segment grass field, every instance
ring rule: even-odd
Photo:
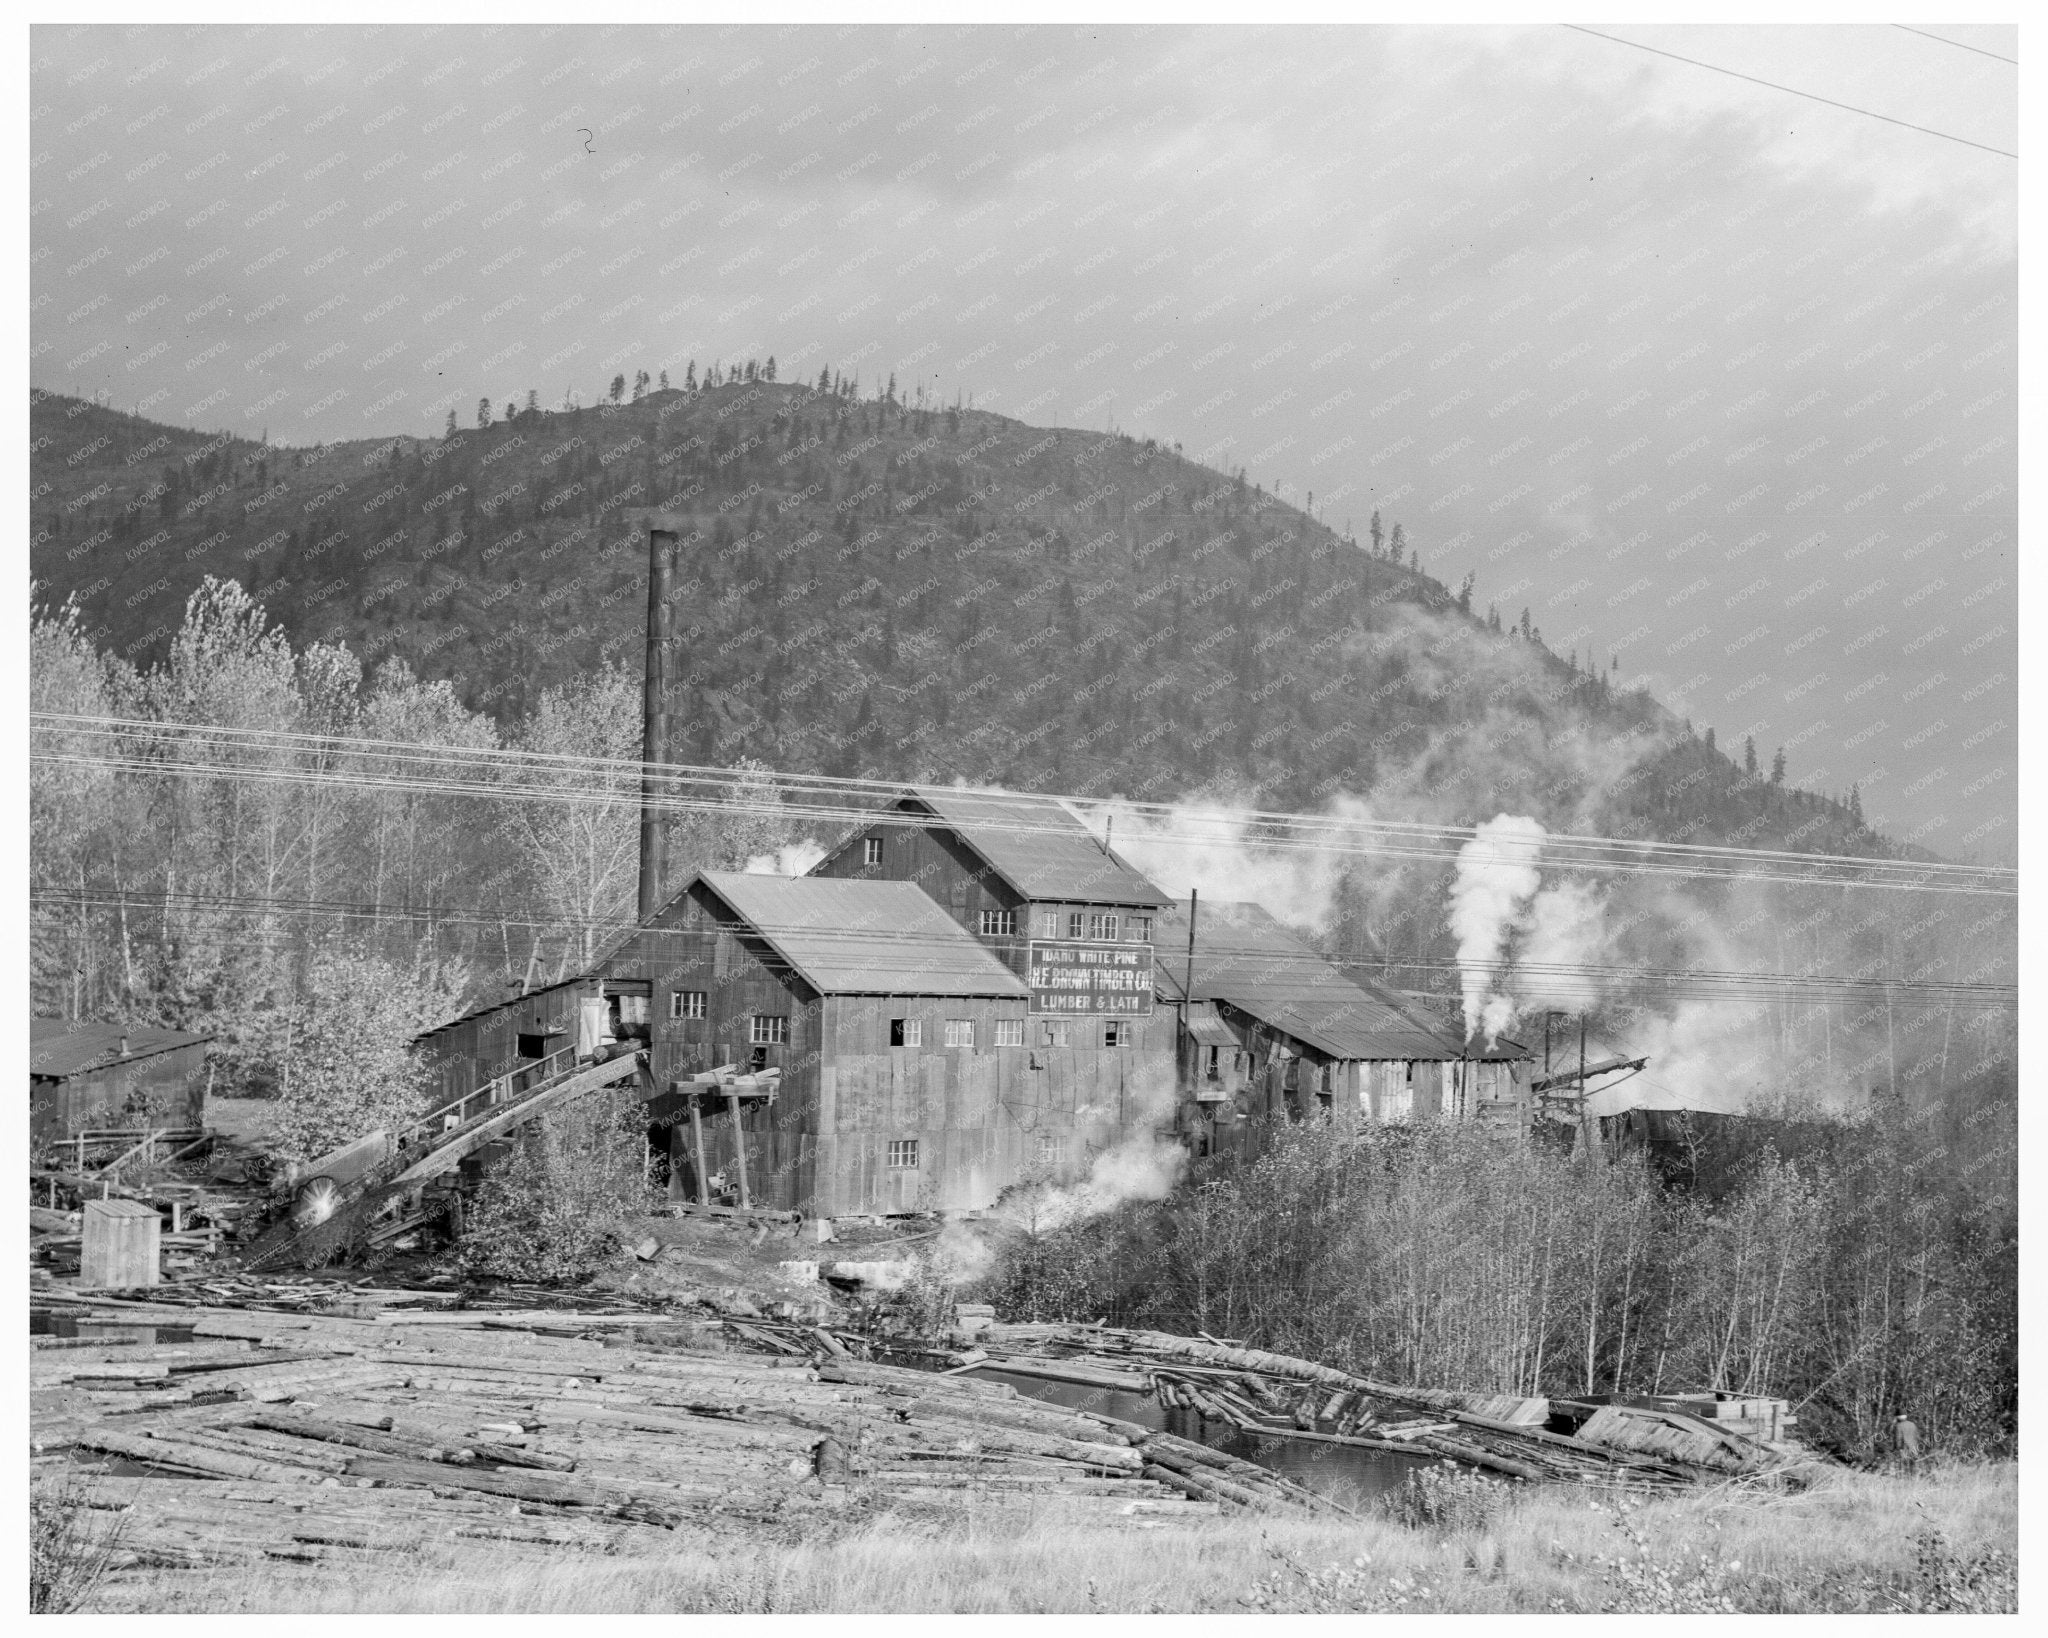
[[[1344,1525],[1235,1519],[1147,1530],[1080,1529],[1048,1512],[1021,1529],[1010,1514],[923,1528],[883,1516],[807,1544],[737,1541],[711,1549],[687,1542],[660,1559],[427,1553],[401,1574],[382,1567],[347,1573],[274,1564],[212,1572],[127,1572],[102,1589],[95,1608],[135,1612],[530,1613],[830,1612],[1159,1613],[1214,1611],[1790,1612],[2016,1608],[2017,1466],[2006,1464],[1935,1464],[1910,1477],[1831,1470],[1803,1491],[1721,1488],[1650,1500],[1621,1514],[1552,1489],[1515,1499],[1492,1519],[1459,1527],[1409,1526],[1379,1515]]]

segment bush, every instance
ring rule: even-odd
[[[1381,1509],[1394,1522],[1411,1528],[1430,1529],[1447,1535],[1491,1528],[1512,1504],[1515,1494],[1509,1485],[1445,1460],[1406,1474],[1402,1485],[1382,1498]]]
[[[31,1528],[30,1609],[31,1614],[64,1614],[82,1610],[112,1565],[126,1521],[123,1514],[97,1508],[91,1486],[76,1471],[32,1485],[30,1501]]]
[[[637,1121],[638,1105],[600,1093],[538,1119],[523,1130],[517,1149],[487,1174],[467,1218],[459,1257],[469,1276],[559,1283],[584,1279],[622,1244],[625,1220],[650,1206],[643,1159],[644,1134]]]

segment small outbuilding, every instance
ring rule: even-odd
[[[205,1056],[211,1036],[135,1025],[31,1018],[31,1143],[33,1150],[91,1133],[143,1132],[152,1129],[196,1130],[205,1124]]]

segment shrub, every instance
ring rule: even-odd
[[[516,1150],[487,1174],[467,1219],[459,1256],[465,1272],[477,1277],[563,1282],[586,1278],[620,1246],[626,1219],[649,1205],[643,1162],[644,1134],[635,1118],[639,1106],[600,1093],[542,1117],[524,1129]]]
[[[1513,1503],[1514,1493],[1509,1485],[1445,1460],[1406,1474],[1402,1485],[1381,1499],[1381,1510],[1394,1521],[1410,1528],[1431,1529],[1446,1535],[1486,1529],[1494,1525]]]

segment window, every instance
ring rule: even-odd
[[[1058,937],[1060,928],[1060,912],[1053,910],[1041,912],[1039,919],[1038,933],[1040,937],[1049,939]]]
[[[1148,942],[1152,939],[1153,919],[1150,915],[1134,915],[1129,918],[1127,937],[1132,941]]]
[[[708,992],[698,991],[677,991],[671,993],[669,1017],[673,1021],[679,1021],[705,1018],[708,1014]]]
[[[869,866],[883,863],[884,841],[882,837],[867,837],[863,844],[863,863]]]
[[[916,1139],[889,1140],[887,1155],[889,1168],[894,1169],[915,1169],[919,1163],[918,1151],[919,1145]]]
[[[1079,912],[1069,913],[1067,920],[1067,936],[1071,939],[1080,939],[1084,937],[1085,917]]]
[[[1103,1047],[1108,1048],[1120,1047],[1130,1044],[1130,1024],[1120,1021],[1106,1021],[1103,1026]]]
[[[891,1047],[921,1046],[921,1019],[911,1018],[891,1019],[890,1028],[890,1043]]]
[[[1024,1042],[1024,1019],[1001,1019],[996,1021],[994,1044],[999,1047],[1006,1046],[1022,1046]]]
[[[1036,1134],[1036,1149],[1038,1161],[1042,1164],[1056,1166],[1064,1161],[1064,1141],[1060,1134],[1042,1131]]]
[[[993,910],[985,909],[979,912],[979,930],[982,936],[1013,936],[1016,932],[1016,919],[1014,910],[1004,909]]]
[[[788,1040],[788,1019],[786,1015],[751,1015],[749,1040],[751,1045],[767,1045],[786,1044]]]
[[[1065,1047],[1069,1044],[1067,1024],[1063,1021],[1047,1021],[1042,1026],[1043,1034],[1042,1045],[1049,1047]]]
[[[618,1022],[626,1026],[645,1026],[648,1021],[648,996],[623,994],[616,997]]]
[[[974,1044],[974,1026],[972,1020],[948,1019],[945,1025],[945,1046],[949,1048],[972,1048]]]
[[[1115,941],[1118,936],[1118,916],[1112,913],[1093,913],[1088,918],[1088,939],[1099,941]]]

